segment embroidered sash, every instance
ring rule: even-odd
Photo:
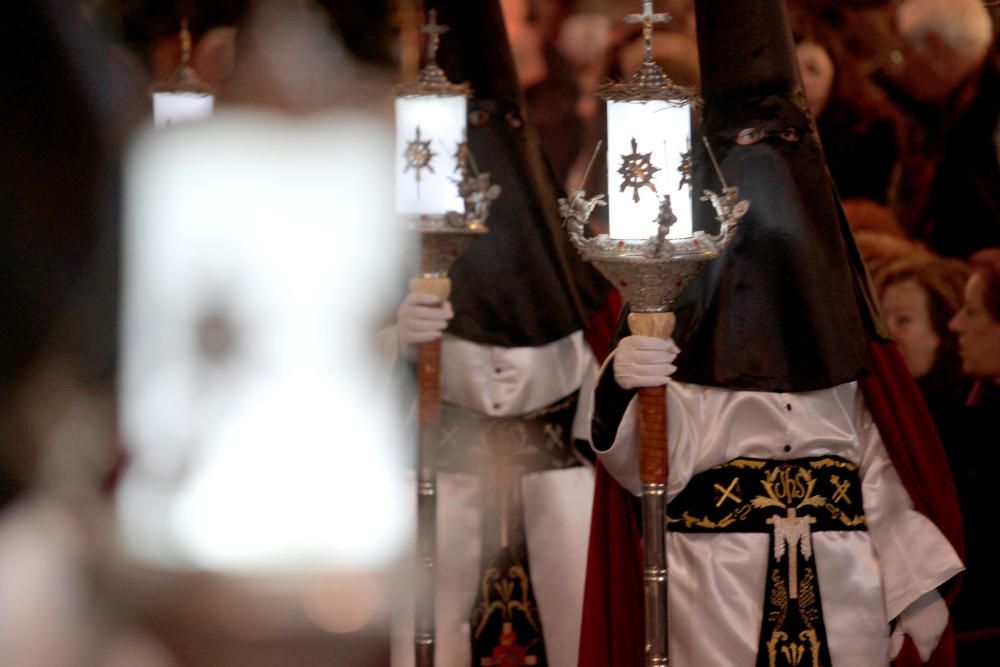
[[[577,395],[573,394],[532,414],[516,417],[493,417],[448,404],[444,404],[439,444],[436,451],[438,470],[478,475],[481,479],[482,539],[482,561],[478,595],[471,611],[472,662],[474,667],[529,665],[544,667],[547,663],[541,623],[531,581],[524,530],[523,510],[520,495],[520,476],[526,473],[579,466],[582,462],[573,449],[571,434]]]
[[[678,532],[766,532],[770,534],[769,561],[763,604],[763,613],[756,667],[831,667],[821,605],[820,589],[813,557],[811,534],[818,531],[866,530],[860,479],[856,465],[835,455],[792,460],[771,460],[738,458],[694,476],[684,489],[668,506],[667,530]]]

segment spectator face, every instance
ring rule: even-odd
[[[805,94],[809,108],[815,119],[821,115],[827,104],[832,88],[835,71],[835,67],[827,51],[818,43],[806,40],[796,46],[797,57]]]
[[[981,273],[975,272],[966,283],[964,304],[949,324],[949,328],[958,334],[959,351],[962,359],[964,373],[1000,384],[1000,321],[994,319],[987,309],[984,299],[984,282]]]
[[[934,366],[940,341],[931,321],[928,294],[915,280],[905,280],[887,286],[883,291],[881,303],[892,338],[897,341],[904,359],[914,377],[920,377],[927,374]]]

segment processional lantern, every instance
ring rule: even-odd
[[[449,29],[437,23],[435,10],[431,10],[429,23],[421,27],[420,31],[428,35],[427,65],[421,71],[417,83],[398,86],[395,104],[396,122],[396,145],[402,148],[396,154],[396,193],[397,211],[404,216],[445,217],[449,211],[463,210],[463,201],[456,185],[456,175],[461,173],[466,129],[467,101],[470,91],[468,84],[451,84],[436,63],[436,53],[440,36]]]
[[[696,91],[674,84],[652,58],[653,24],[669,21],[669,14],[653,12],[653,0],[643,0],[643,13],[626,17],[626,22],[642,24],[645,47],[644,61],[630,81],[605,85],[598,91],[607,104],[608,203],[601,194],[588,199],[582,190],[571,190],[567,199],[560,200],[560,209],[572,241],[585,260],[593,263],[622,294],[630,307],[628,323],[634,334],[665,338],[672,336],[674,317],[670,311],[677,297],[709,262],[718,257],[735,232],[738,221],[745,213],[749,203],[738,200],[738,189],[726,185],[721,173],[722,195],[706,190],[701,200],[711,202],[721,226],[718,236],[693,231],[691,110],[701,104]],[[667,666],[667,574],[664,533],[668,474],[666,402],[666,386],[640,388],[639,392],[645,596],[645,665]],[[584,227],[596,206],[609,204],[609,234],[588,235]]]
[[[214,108],[214,97],[211,87],[199,78],[191,65],[192,42],[187,19],[182,19],[180,32],[181,62],[170,81],[156,85],[152,88],[154,124],[158,127],[166,127],[175,124],[203,119],[211,116]]]
[[[435,61],[440,38],[449,28],[436,22],[436,11],[432,9],[420,32],[427,35],[427,61],[416,82],[402,84],[396,88],[396,211],[421,238],[420,276],[411,279],[410,290],[433,294],[443,301],[449,297],[451,286],[448,271],[456,259],[481,235],[487,232],[485,224],[491,202],[500,194],[500,186],[491,183],[488,173],[479,173],[466,141],[467,98],[473,93],[467,83],[452,84]],[[420,667],[433,666],[435,637],[434,604],[436,553],[436,469],[434,450],[441,418],[440,339],[417,346],[418,416],[420,428],[417,461],[417,602],[414,633],[416,665]]]

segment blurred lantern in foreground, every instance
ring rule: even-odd
[[[295,119],[263,111],[235,111],[216,116],[212,123],[181,126],[141,137],[131,154],[127,171],[121,398],[122,430],[131,461],[118,495],[121,530],[127,549],[147,562],[167,568],[258,574],[291,574],[329,570],[379,570],[395,560],[408,539],[402,481],[398,403],[387,389],[371,339],[397,281],[406,241],[393,216],[386,177],[392,165],[390,133],[381,121],[361,111],[340,111]]]
[[[171,81],[154,86],[152,91],[153,101],[154,122],[157,127],[164,127],[180,123],[202,119],[211,116],[214,104],[214,96],[210,87],[199,78],[191,65],[192,42],[186,19],[183,19],[179,36],[181,48],[181,62]]]
[[[694,91],[675,86],[652,59],[652,23],[668,21],[670,15],[653,13],[652,0],[644,0],[644,13],[627,17],[626,22],[642,22],[645,42],[645,59],[631,82],[607,84],[600,90],[608,105],[608,165],[610,212],[610,235],[587,236],[584,227],[596,205],[603,205],[602,194],[589,199],[578,189],[559,202],[568,232],[584,259],[593,263],[624,296],[631,311],[627,319],[632,334],[668,339],[672,335],[675,318],[670,311],[675,300],[705,266],[719,255],[734,233],[740,217],[747,211],[747,202],[738,200],[738,189],[724,186],[722,196],[705,190],[704,199],[712,202],[722,231],[716,237],[692,231],[690,116],[691,106],[697,99]],[[642,494],[646,665],[666,665],[668,658],[667,635],[667,567],[664,537],[667,480],[669,476],[666,418],[666,386],[640,388],[640,463]]]

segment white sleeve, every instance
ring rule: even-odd
[[[591,422],[593,411],[593,396],[599,376],[596,360],[592,358],[588,368],[584,374],[579,390],[576,410],[572,427],[572,438],[589,442],[591,438]]]
[[[882,576],[887,618],[893,619],[918,598],[949,580],[965,568],[948,540],[925,515],[917,511],[890,460],[876,426],[864,403],[862,393],[857,392],[855,416],[861,448],[861,470],[863,499],[868,530],[878,556]]]

